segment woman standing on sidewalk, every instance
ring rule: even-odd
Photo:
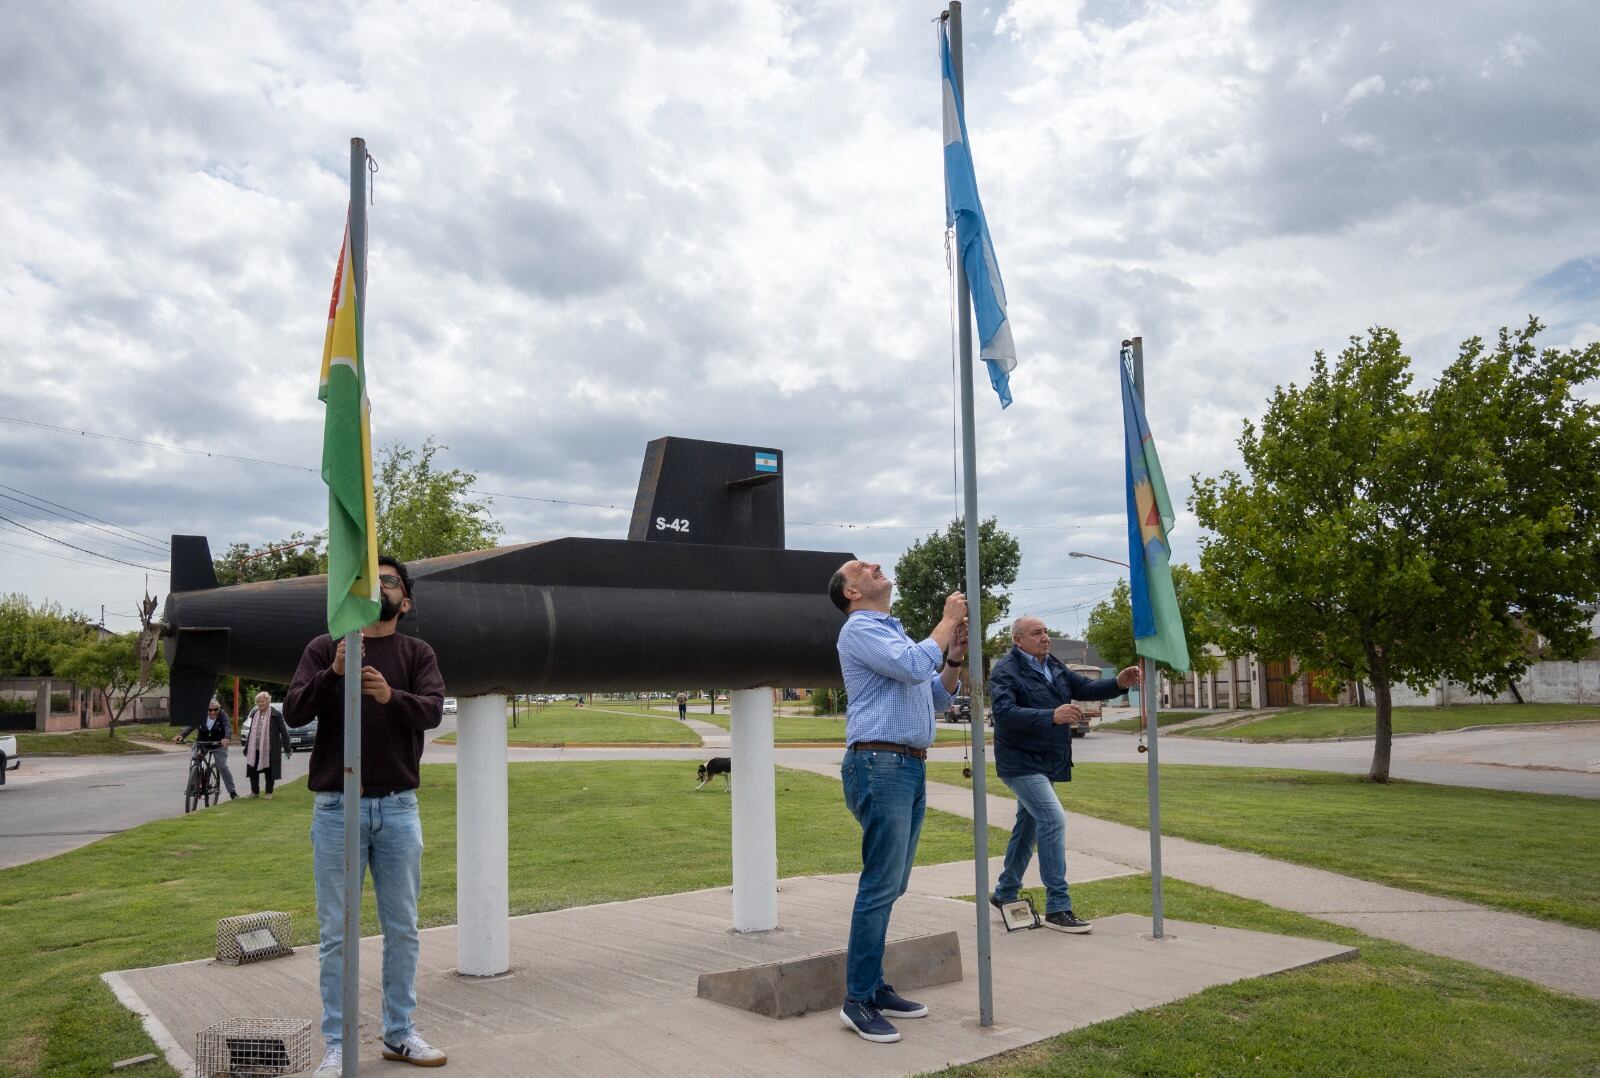
[[[273,711],[269,693],[259,692],[255,699],[255,707],[248,719],[249,731],[246,738],[245,751],[246,772],[253,796],[259,796],[259,777],[265,775],[266,799],[272,799],[275,782],[282,778],[282,755],[288,744],[287,726],[281,714]]]

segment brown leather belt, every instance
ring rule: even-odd
[[[886,751],[911,757],[920,760],[926,760],[928,753],[926,748],[918,748],[896,743],[869,741],[859,741],[849,745],[850,749],[858,751]]]

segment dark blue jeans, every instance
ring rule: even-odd
[[[925,762],[894,752],[849,750],[843,758],[841,769],[846,804],[862,828],[862,866],[851,922],[847,952],[847,1000],[872,1001],[883,983],[882,962],[889,919],[895,900],[907,890],[925,810]]]
[[[1017,806],[1015,822],[1006,853],[1003,870],[992,894],[1003,901],[1016,900],[1035,846],[1038,850],[1040,875],[1046,890],[1046,913],[1071,911],[1072,905],[1066,874],[1065,842],[1066,816],[1051,780],[1041,773],[1001,778],[1016,796]]]

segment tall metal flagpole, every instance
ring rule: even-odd
[[[975,444],[975,420],[972,345],[972,313],[969,285],[960,256],[955,261],[959,333],[965,532],[965,573],[969,610],[968,688],[975,734],[972,741],[977,949],[980,1027],[993,1026],[986,786],[986,756],[983,693],[983,657],[984,627],[982,622]],[[956,90],[965,101],[960,1],[951,0],[948,11],[950,49]]]
[[[358,630],[345,634],[344,717],[344,781],[343,785],[344,831],[344,901],[342,1039],[345,1078],[357,1078],[359,1071],[359,982],[360,910],[362,883],[360,852],[361,774],[361,637]],[[366,203],[367,153],[363,138],[350,139],[350,192],[349,213],[350,249],[356,301],[358,356],[363,355],[366,271]]]
[[[1152,892],[1152,936],[1158,940],[1164,938],[1164,921],[1161,855],[1159,789],[1158,738],[1159,684],[1160,674],[1155,660],[1143,657],[1141,690],[1147,716],[1148,760],[1147,769]],[[1135,390],[1148,413],[1148,399],[1145,394],[1142,337],[1135,336],[1131,341]]]

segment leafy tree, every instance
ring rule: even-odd
[[[66,612],[59,604],[47,602],[34,606],[25,595],[14,593],[0,597],[0,677],[56,677],[55,656],[59,647],[89,639],[92,634],[87,618],[78,614]]]
[[[295,531],[288,538],[252,547],[245,543],[235,543],[222,555],[213,559],[215,571],[220,585],[225,586],[239,583],[285,579],[326,572],[326,552],[322,549],[326,536],[320,532],[308,538],[303,531]]]
[[[97,689],[105,694],[111,716],[109,735],[114,737],[116,728],[129,705],[152,689],[167,683],[169,672],[163,657],[158,653],[146,682],[140,683],[140,666],[137,647],[138,632],[129,632],[100,639],[85,639],[78,643],[58,646],[55,660],[55,675],[73,679],[80,687]]]
[[[1189,503],[1213,537],[1202,539],[1201,566],[1225,647],[1275,660],[1296,656],[1325,683],[1361,678],[1372,685],[1376,706],[1376,740],[1370,778],[1382,782],[1389,777],[1392,728],[1391,687],[1397,681],[1421,690],[1444,678],[1487,693],[1503,689],[1533,661],[1527,634],[1538,633],[1555,656],[1574,657],[1589,645],[1587,604],[1600,595],[1600,407],[1575,395],[1573,390],[1600,375],[1600,343],[1573,350],[1536,349],[1537,319],[1518,331],[1502,330],[1493,350],[1471,337],[1432,389],[1412,392],[1410,363],[1395,332],[1379,327],[1352,341],[1332,368],[1318,352],[1307,385],[1276,390],[1259,428],[1247,422],[1239,443],[1248,479],[1230,471],[1198,483]]]
[[[375,487],[379,550],[406,561],[493,547],[505,529],[489,516],[489,503],[471,497],[477,476],[459,469],[439,470],[433,462],[437,452],[444,448],[429,438],[418,451],[396,443],[380,450]]]
[[[1120,669],[1138,662],[1133,633],[1130,584],[1125,579],[1119,581],[1110,596],[1096,605],[1089,614],[1084,638],[1096,648],[1106,663]],[[1206,644],[1215,642],[1216,633],[1211,625],[1207,610],[1207,601],[1200,574],[1185,564],[1172,564],[1172,577],[1186,640],[1189,647],[1191,668],[1197,673],[1208,674],[1220,668],[1220,657],[1204,650]],[[1160,672],[1169,675],[1176,673],[1164,662],[1158,662]]]
[[[944,530],[916,543],[899,558],[894,567],[895,597],[891,610],[914,639],[924,639],[941,618],[945,597],[958,589],[972,596],[966,585],[964,520],[957,518]],[[1004,592],[1016,580],[1020,566],[1020,546],[1014,537],[999,528],[995,517],[979,523],[979,552],[982,583],[980,614],[982,626],[994,626],[1009,613],[1010,599]],[[981,627],[972,625],[974,633]]]

